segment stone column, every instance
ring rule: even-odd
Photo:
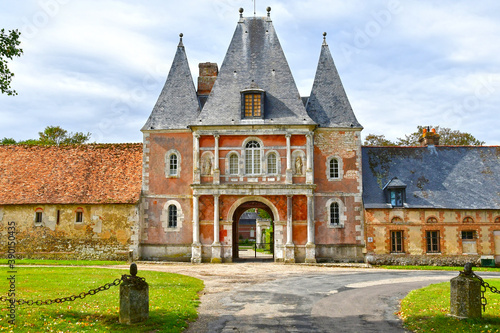
[[[286,139],[287,150],[286,155],[287,153],[286,160],[287,160],[286,175],[285,183],[288,184],[292,184],[292,168],[291,151],[291,147],[290,143],[291,135],[292,134],[288,133],[285,135]]]
[[[193,133],[193,183],[196,184],[200,184],[200,174],[201,174],[199,157],[200,153],[199,146],[199,141],[200,135],[196,133]]]
[[[212,245],[212,255],[211,262],[214,263],[220,263],[222,262],[221,257],[221,245],[219,237],[220,233],[219,230],[220,226],[219,219],[219,195],[214,195],[214,241]]]
[[[220,177],[219,158],[219,135],[214,135],[215,142],[214,153],[214,159],[213,178],[213,183],[216,184],[220,184]]]
[[[261,227],[261,223],[257,218],[256,223],[256,242],[257,244],[262,243],[262,239],[261,235],[262,231]],[[257,245],[259,246],[260,249],[261,247],[261,245]]]
[[[313,132],[309,132],[306,136],[307,141],[306,148],[307,155],[306,168],[306,184],[313,184],[314,182],[314,173],[313,158],[314,154],[313,139]]]
[[[285,263],[294,263],[295,261],[294,253],[293,232],[292,230],[293,226],[293,207],[292,203],[293,197],[292,195],[287,195],[287,241],[285,247]]]
[[[311,195],[307,195],[307,235],[306,254],[305,263],[316,263],[315,240],[315,236],[314,213],[314,197],[311,193]]]
[[[191,263],[201,263],[201,245],[199,235],[200,231],[199,220],[199,195],[193,195],[193,237],[192,252]]]

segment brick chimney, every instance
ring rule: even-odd
[[[431,131],[429,127],[423,129],[423,133],[419,140],[421,146],[438,145],[439,145],[439,141],[440,135],[435,132],[437,131],[433,128]]]
[[[211,91],[218,74],[218,67],[216,63],[204,62],[206,63],[200,63],[199,66],[198,88],[197,92],[198,96],[205,96],[209,95]]]

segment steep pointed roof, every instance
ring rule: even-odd
[[[315,78],[310,96],[306,105],[307,111],[310,117],[322,127],[342,127],[363,128],[357,120],[352,109],[344,89],[325,38],[324,39],[322,46]]]
[[[181,39],[166,81],[164,86],[148,120],[142,129],[143,131],[165,129],[185,129],[188,125],[193,123],[199,113],[200,108],[193,80],[182,40],[182,33]]]
[[[194,125],[223,125],[256,123],[263,124],[315,124],[313,120],[308,116],[275,31],[271,19],[267,17],[260,17],[240,18],[231,42],[210,95]],[[253,83],[265,92],[264,119],[253,120],[241,119],[241,91],[250,88]]]

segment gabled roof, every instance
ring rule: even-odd
[[[429,146],[427,147],[362,147],[363,193],[363,197],[365,208],[386,208],[391,206],[387,204],[383,189],[384,185],[395,177],[407,185],[406,190],[406,207],[412,208],[471,209],[500,209],[500,147],[458,146]]]
[[[142,144],[95,144],[68,146],[40,146],[0,145],[0,205],[25,204],[107,204],[137,203],[141,192],[142,170]]]
[[[307,112],[312,119],[322,127],[362,128],[361,124],[357,121],[344,89],[325,38],[322,45],[320,56],[311,94],[306,105]]]
[[[141,131],[167,129],[184,129],[195,120],[199,113],[200,107],[193,80],[181,36],[181,40],[179,43],[174,59],[164,86],[148,120]]]
[[[254,17],[240,19],[212,90],[201,112],[199,117],[193,125],[236,125],[256,122],[260,124],[316,124],[307,114],[271,20],[269,17]],[[254,120],[241,120],[241,91],[250,87],[252,82],[265,91],[264,119]]]
[[[387,189],[400,188],[405,188],[406,186],[407,185],[396,177],[393,177],[383,188],[383,190]]]

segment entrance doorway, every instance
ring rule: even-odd
[[[232,246],[233,250],[233,260],[240,261],[274,261],[274,216],[272,210],[266,204],[256,201],[250,201],[241,204],[235,211],[233,217],[233,242]]]

